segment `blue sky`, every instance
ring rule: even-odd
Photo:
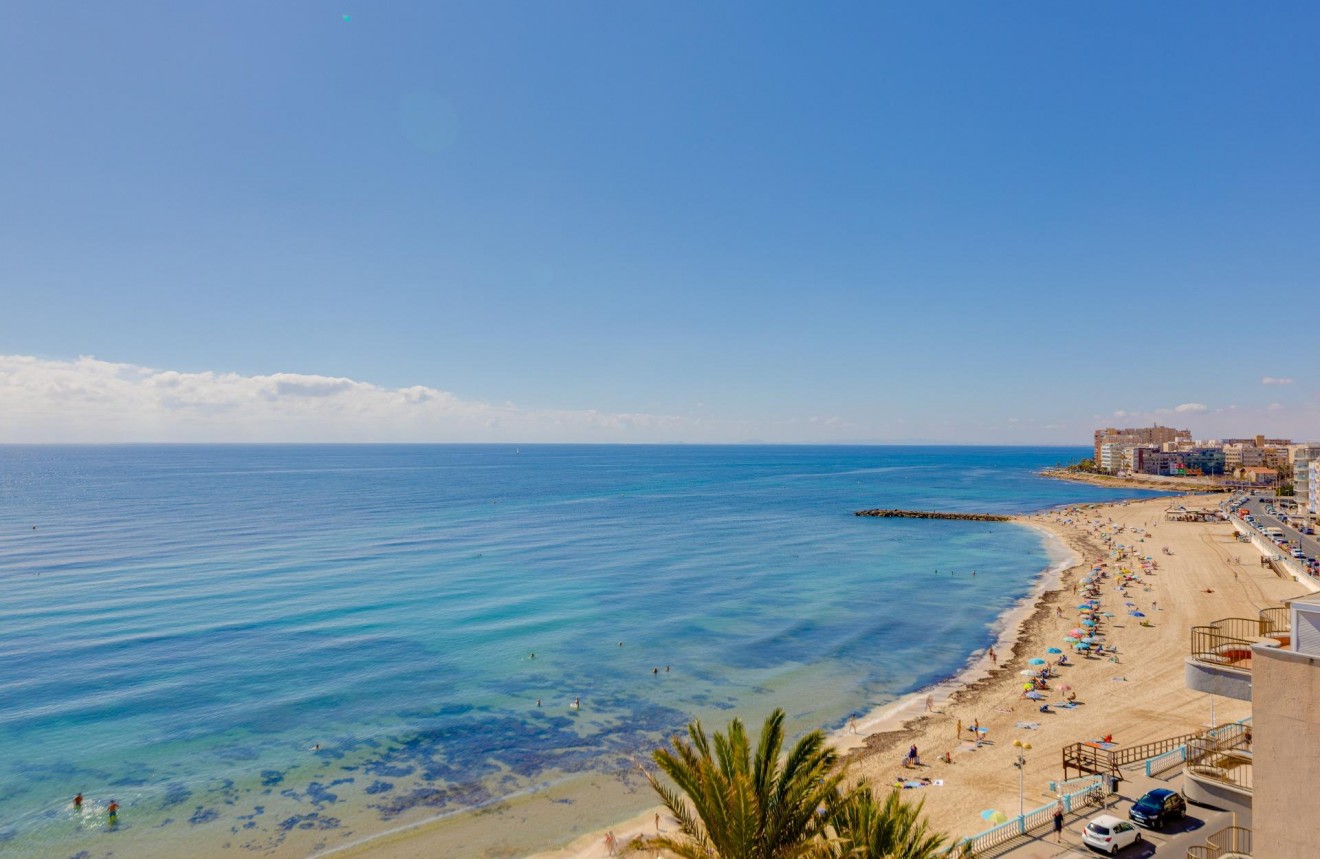
[[[68,440],[953,441],[1086,443],[1094,424],[1172,422],[1208,437],[1256,432],[1320,436],[1320,353],[1315,336],[1320,224],[1320,64],[1314,60],[1320,8],[1308,3],[989,3],[809,4],[224,2],[10,5],[0,32],[0,298],[1,441]],[[453,407],[419,416],[396,411],[405,388]],[[187,386],[191,398],[163,400],[162,379]]]

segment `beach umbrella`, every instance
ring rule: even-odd
[[[1070,631],[1066,634],[1073,637],[1080,637],[1086,634],[1085,630],[1079,628],[1075,628]]]
[[[1024,691],[1030,691],[1034,689],[1034,684],[1030,683],[1023,684]]]
[[[1006,822],[1008,818],[1003,812],[992,809],[988,809],[981,812],[981,818],[992,824],[997,824]]]
[[[1063,652],[1060,649],[1055,647],[1047,648],[1046,653],[1051,654],[1059,654]]]
[[[1037,691],[1030,691],[1026,693],[1024,697],[1033,700],[1039,700],[1043,697],[1041,693]]]
[[[1092,627],[1096,626],[1096,621],[1088,619],[1081,622],[1083,626]]]
[[[1080,604],[1075,607],[1080,611],[1089,611],[1093,607],[1091,603],[1086,603]]]
[[[1125,601],[1124,605],[1128,607],[1135,607],[1135,603],[1131,601]]]
[[[1027,661],[1027,664],[1032,665],[1040,666],[1046,664],[1046,660],[1036,657],[1038,658],[1032,658]]]
[[[1142,612],[1138,610],[1133,610],[1135,611],[1130,612],[1130,616],[1135,617],[1145,617],[1146,615]]]
[[[1082,643],[1090,644],[1098,641],[1098,637],[1092,635],[1090,636],[1086,636],[1081,639]]]
[[[1070,684],[1066,683],[1061,683],[1056,687],[1058,691],[1062,691],[1065,692],[1070,691],[1074,688]]]
[[[1102,613],[1104,617],[1111,618],[1115,616],[1112,612],[1106,612]]]
[[[1019,672],[1020,676],[1034,676],[1038,673],[1036,671],[1029,669],[1024,669]]]

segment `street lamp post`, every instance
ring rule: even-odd
[[[1023,819],[1025,814],[1024,807],[1025,767],[1026,762],[1025,751],[1032,749],[1031,743],[1020,740],[1014,740],[1013,745],[1018,751],[1014,765],[1019,771],[1019,818]]]

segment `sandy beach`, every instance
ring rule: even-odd
[[[832,738],[847,758],[851,776],[879,785],[929,778],[931,786],[906,791],[911,800],[923,799],[932,825],[956,837],[972,835],[987,827],[979,815],[985,808],[1017,813],[1019,786],[1014,740],[1028,741],[1024,802],[1028,809],[1048,801],[1047,782],[1062,777],[1061,749],[1069,743],[1111,735],[1120,747],[1185,733],[1210,723],[1209,696],[1187,690],[1183,680],[1190,626],[1217,618],[1255,615],[1256,611],[1305,592],[1303,585],[1282,579],[1259,564],[1256,550],[1235,540],[1231,524],[1164,522],[1163,511],[1174,501],[1162,499],[1068,508],[1020,518],[1022,524],[1047,530],[1065,547],[1068,559],[1043,576],[1034,595],[1006,619],[995,659],[980,653],[959,677],[858,718],[856,735],[849,728]],[[1071,657],[1052,684],[1070,683],[1079,706],[1041,714],[1037,702],[1023,699],[1023,672],[1030,657],[1056,659],[1046,648],[1064,648],[1064,635],[1077,625],[1078,581],[1101,562],[1109,577],[1100,582],[1102,609],[1115,615],[1102,624],[1104,646],[1117,648],[1116,659]],[[452,833],[423,825],[340,853],[379,859],[396,859],[453,848]],[[590,859],[607,856],[603,831],[588,833],[566,847],[539,854],[538,859]],[[638,832],[655,832],[657,806],[612,828],[620,843]],[[1213,710],[1218,723],[1249,715],[1249,704],[1218,697]],[[1143,573],[1134,561],[1116,560],[1111,553],[1117,545],[1153,559],[1159,568]],[[1141,576],[1124,597],[1117,592],[1115,579],[1125,567]],[[917,746],[922,763],[915,769],[902,767],[902,758],[911,745]],[[977,722],[985,731],[982,744],[973,743],[968,727]],[[1145,621],[1129,616],[1129,601],[1146,614]],[[519,815],[508,814],[505,823],[519,826]],[[662,816],[658,825],[666,829],[674,824]]]

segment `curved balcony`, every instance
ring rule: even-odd
[[[1214,621],[1207,625],[1192,627],[1190,655],[1185,662],[1185,682],[1189,689],[1246,701],[1251,701],[1252,646],[1259,644],[1274,647],[1286,646],[1291,640],[1287,608],[1275,607],[1262,610],[1257,618],[1227,618]]]
[[[1207,838],[1205,845],[1200,845],[1189,848],[1186,854],[1187,859],[1251,859],[1252,841],[1252,830],[1244,827],[1230,826]]]
[[[1254,773],[1250,725],[1223,725],[1214,735],[1195,738],[1187,743],[1187,758],[1184,773],[1184,793],[1189,802],[1243,814],[1251,812]]]

